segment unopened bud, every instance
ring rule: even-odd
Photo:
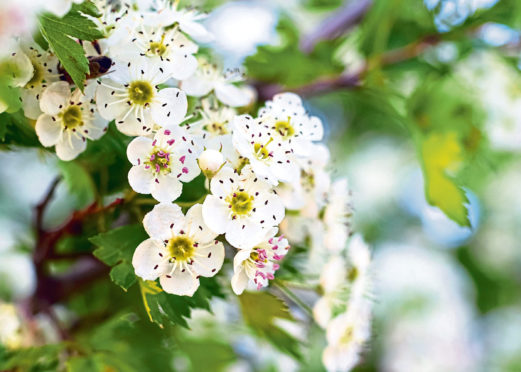
[[[208,149],[203,151],[198,160],[199,166],[206,177],[211,178],[220,170],[224,163],[224,158],[220,151],[212,150],[212,149]]]

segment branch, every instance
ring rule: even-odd
[[[315,31],[302,40],[301,45],[301,49],[306,53],[310,53],[314,48],[317,43],[323,40],[330,40],[339,36],[348,30],[362,19],[371,6],[373,1],[371,0],[352,0],[341,9],[337,11],[331,16],[324,20]]]

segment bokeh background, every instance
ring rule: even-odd
[[[349,6],[366,0],[297,0],[221,1],[198,1],[201,8],[216,8],[206,24],[216,36],[214,44],[227,67],[243,64],[261,90],[282,76],[289,89],[299,90],[315,79],[331,76],[339,69],[348,75],[370,66],[357,86],[329,89],[306,95],[307,108],[325,121],[335,176],[348,176],[353,195],[354,212],[353,229],[363,234],[373,251],[374,313],[373,336],[357,371],[521,371],[521,156],[521,101],[520,48],[521,7],[516,0],[371,0],[367,11],[352,26],[308,55],[300,50],[327,18],[337,16]],[[5,301],[14,301],[30,294],[35,285],[29,251],[34,238],[31,229],[32,207],[40,200],[62,165],[41,151],[18,148],[0,153],[0,297]],[[457,185],[463,187],[471,227],[462,227],[438,208],[429,204],[425,197],[426,163],[422,149],[422,136],[449,131],[457,132],[464,154],[457,161]],[[220,361],[230,370],[296,370],[294,361],[245,336],[237,336],[232,343],[234,354]],[[46,217],[48,224],[58,226],[76,208],[82,205],[82,199],[70,194],[65,185],[60,185]],[[194,332],[214,337],[234,331],[220,328],[208,313],[200,312],[191,323]],[[320,348],[324,346],[323,334],[316,333],[309,340],[315,355],[306,370],[320,371]],[[217,301],[214,305],[215,317],[226,319],[235,316],[229,304]],[[377,57],[396,50],[406,54],[387,65],[377,63]],[[179,353],[176,366],[191,365],[190,348]]]

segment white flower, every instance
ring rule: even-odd
[[[77,3],[78,4],[83,2],[83,0],[46,0],[42,1],[43,6],[44,10],[52,13],[59,17],[62,17],[67,14],[70,10],[73,3]]]
[[[110,48],[110,54],[120,59],[130,59],[137,54],[149,58],[156,59],[157,65],[162,67],[164,71],[170,71],[172,77],[179,80],[186,79],[192,75],[196,70],[198,65],[197,59],[192,55],[198,51],[198,46],[188,39],[176,28],[165,30],[160,27],[147,27],[141,23],[130,23],[126,24],[128,31],[126,42],[121,42]]]
[[[33,67],[33,72],[32,76],[21,91],[22,104],[25,116],[30,119],[36,120],[42,112],[39,106],[39,100],[44,89],[52,83],[58,81],[59,77],[57,67],[58,63],[58,59],[49,53],[44,51],[40,51],[38,47],[34,47],[30,46],[27,55]]]
[[[199,286],[199,276],[212,277],[221,269],[224,258],[224,247],[222,243],[215,240],[217,235],[210,230],[203,221],[201,211],[201,205],[197,204],[190,208],[185,217],[177,204],[161,204],[156,205],[145,217],[143,221],[144,227],[150,237],[139,245],[134,253],[132,263],[137,275],[146,280],[154,280],[158,278],[163,289],[169,293],[179,295],[192,296]]]
[[[301,159],[297,158],[297,162],[300,166],[300,176],[296,181],[289,183],[281,183],[277,188],[277,193],[282,199],[287,209],[294,210],[304,209],[317,211],[312,215],[318,215],[318,211],[325,205],[331,182],[330,175],[325,169],[329,162],[329,151],[326,146],[319,144],[310,144],[311,155],[307,158]]]
[[[291,147],[297,155],[304,156],[309,156],[314,154],[310,151],[312,141],[320,141],[323,137],[323,128],[322,123],[319,118],[307,115],[306,111],[299,96],[293,93],[282,93],[274,96],[272,101],[267,101],[264,107],[259,110],[259,118],[262,118],[264,122],[269,124],[274,133],[279,135],[281,139],[291,143]]]
[[[182,81],[181,86],[188,96],[200,97],[205,96],[214,90],[217,99],[221,102],[232,107],[239,107],[248,105],[253,99],[250,91],[245,87],[239,87],[233,84],[243,79],[242,75],[237,70],[231,71],[224,75],[213,65],[201,58],[199,61],[199,67],[191,77]]]
[[[207,149],[201,153],[198,159],[199,167],[208,178],[212,178],[220,169],[224,163],[224,158],[222,154],[218,151],[210,149]]]
[[[72,93],[68,83],[61,81],[53,83],[43,91],[40,101],[40,108],[43,113],[38,117],[35,128],[36,132],[41,143],[46,147],[55,146],[57,156],[63,160],[71,160],[75,158],[86,149],[86,139],[94,140],[98,139],[105,133],[108,123],[97,114],[95,107],[91,102],[92,97],[89,93],[91,86],[86,88],[86,96],[77,89]]]
[[[178,198],[182,191],[182,182],[188,182],[194,179],[201,172],[197,163],[198,145],[189,135],[184,127],[173,126],[162,129],[156,133],[153,139],[146,137],[136,137],[129,145],[127,149],[127,156],[133,166],[129,172],[128,179],[130,184],[134,191],[144,194],[150,194],[157,200],[161,202],[171,202]]]
[[[109,77],[98,81],[99,85],[96,94],[97,106],[101,116],[108,120],[115,119],[118,129],[126,135],[142,135],[149,134],[155,126],[163,127],[178,124],[184,120],[187,109],[187,101],[185,93],[176,88],[167,88],[160,90],[157,85],[165,82],[171,77],[171,73],[162,67],[160,61],[139,56],[126,63],[117,63],[115,71]]]
[[[258,290],[268,285],[269,280],[274,279],[274,274],[280,267],[278,263],[285,255],[290,248],[288,241],[281,236],[276,238],[277,228],[264,229],[257,237],[252,237],[249,247],[238,251],[234,258],[234,274],[231,282],[233,290],[237,295],[241,294],[247,286],[250,281],[254,283]]]
[[[31,79],[33,75],[33,67],[31,61],[27,55],[21,49],[17,48],[17,49],[11,52],[9,57],[4,61],[2,61],[2,68],[8,75],[10,79],[9,85],[13,87],[22,87],[26,85]]]
[[[369,339],[371,332],[371,303],[365,300],[350,306],[346,312],[338,316],[329,323],[326,333],[328,344],[323,353],[323,362],[328,372],[346,372],[351,370],[359,361],[361,352],[364,345]]]
[[[332,252],[339,252],[344,248],[350,232],[349,222],[349,218],[352,214],[351,206],[350,204],[351,200],[347,179],[343,178],[335,181],[331,186],[329,193],[328,203],[324,211],[323,221],[326,228],[324,239],[324,243],[327,249]]]
[[[200,22],[208,16],[204,13],[200,13],[194,9],[178,9],[179,0],[173,2],[169,0],[155,0],[152,4],[152,6],[156,11],[145,15],[148,24],[159,25],[162,27],[167,27],[177,23],[180,29],[197,41],[202,43],[206,43],[213,40],[213,36]]]
[[[22,324],[21,320],[17,314],[17,308],[12,304],[4,303],[0,302],[0,345],[4,345],[8,348],[12,349],[21,347],[23,342],[22,329]]]
[[[242,115],[235,118],[233,125],[233,143],[235,148],[240,155],[248,159],[252,168],[259,176],[264,177],[273,185],[277,185],[279,181],[283,181],[290,182],[298,179],[300,172],[299,167],[295,160],[290,144],[284,142],[279,136],[275,135],[272,129],[261,119],[254,119],[249,115]]]
[[[284,208],[280,199],[273,191],[269,184],[254,174],[249,166],[244,167],[240,175],[231,168],[225,165],[211,181],[210,188],[212,194],[207,196],[203,204],[203,216],[206,223],[215,233],[226,234],[227,241],[232,245],[238,248],[245,248],[251,246],[253,237],[257,236],[261,231],[278,225],[284,217]]]
[[[357,234],[350,239],[348,247],[348,255],[351,266],[348,278],[351,284],[351,301],[356,301],[367,295],[370,290],[371,280],[369,273],[369,271],[371,260],[371,255],[369,247],[364,241],[361,235]]]

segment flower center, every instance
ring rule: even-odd
[[[234,193],[225,200],[228,202],[229,206],[234,214],[235,215],[243,216],[248,214],[253,208],[253,203],[254,197],[243,191]]]
[[[170,173],[170,153],[167,151],[157,147],[155,147],[151,153],[149,159],[145,161],[145,165],[146,169],[152,168],[156,173]]]
[[[350,343],[353,339],[353,333],[354,335],[353,328],[354,327],[348,327],[345,332],[342,336],[340,340],[339,340],[341,344],[346,344]]]
[[[166,247],[172,260],[177,262],[180,261],[188,261],[193,256],[194,252],[194,242],[190,238],[183,236],[175,236],[169,240]]]
[[[308,190],[312,190],[314,188],[315,184],[315,178],[313,173],[309,173],[304,171],[301,171],[301,178],[303,186]]]
[[[145,105],[151,102],[154,94],[152,85],[146,81],[133,81],[130,85],[128,89],[128,94],[129,98],[133,104],[141,105]]]
[[[290,123],[290,118],[289,116],[287,121],[277,121],[275,124],[275,128],[276,132],[280,134],[283,138],[283,139],[287,139],[291,137],[295,134],[295,131],[293,127]]]
[[[348,273],[348,279],[350,282],[354,282],[357,278],[359,273],[358,274],[358,269],[355,267],[353,267]]]
[[[153,55],[159,56],[163,56],[166,52],[167,50],[167,46],[163,43],[165,35],[163,35],[161,41],[159,42],[150,42],[149,47],[149,53]]]
[[[82,119],[82,113],[80,107],[76,105],[71,105],[60,113],[63,125],[66,129],[75,129],[76,127],[83,126],[84,123]]]
[[[259,143],[254,143],[254,153],[256,158],[260,160],[265,160],[269,158],[270,154],[266,147],[273,140],[271,137],[270,140],[264,145],[263,145]]]
[[[227,126],[223,123],[215,122],[205,126],[205,130],[213,134],[218,135],[224,135],[228,133],[228,131]]]
[[[31,60],[31,61],[33,68],[33,75],[26,85],[26,87],[30,87],[31,88],[42,83],[44,78],[44,71],[41,65],[35,61]]]

